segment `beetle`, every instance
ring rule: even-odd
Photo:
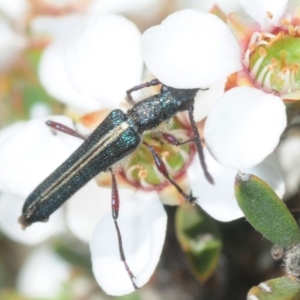
[[[149,82],[136,86],[127,91],[127,99],[134,106],[125,113],[118,109],[113,110],[97,128],[87,137],[61,124],[49,121],[47,125],[53,128],[84,140],[81,146],[31,193],[25,201],[19,223],[25,228],[35,222],[47,221],[50,215],[90,180],[101,172],[110,170],[112,177],[112,214],[118,236],[120,256],[135,288],[134,276],[127,264],[123,249],[120,230],[117,222],[119,210],[119,197],[113,167],[130,154],[142,143],[147,147],[153,156],[158,169],[170,182],[186,200],[193,203],[196,199],[192,194],[187,195],[176,182],[171,179],[163,162],[152,146],[143,141],[143,134],[154,130],[163,123],[169,121],[177,112],[188,111],[194,138],[180,143],[175,137],[167,133],[161,133],[164,140],[174,145],[179,145],[189,142],[195,143],[202,167],[207,180],[213,184],[213,180],[207,169],[205,162],[199,135],[193,116],[194,104],[194,99],[199,89],[176,89],[162,84],[160,93],[147,98],[139,102],[135,103],[130,93],[145,87],[154,86],[160,84],[159,80],[155,79]]]

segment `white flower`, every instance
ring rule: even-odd
[[[208,169],[213,176],[214,181],[214,185],[212,185],[206,180],[200,167],[198,157],[196,157],[190,168],[187,171],[189,182],[194,195],[198,197],[197,202],[204,210],[216,219],[223,222],[231,221],[241,217],[244,215],[239,207],[235,198],[234,185],[233,185],[237,171],[231,168],[227,168],[221,165],[213,158],[209,152],[205,149],[204,153]],[[282,197],[285,191],[285,186],[276,155],[271,153],[264,161],[257,165],[250,168],[243,168],[242,171],[248,173],[255,174],[264,180],[272,187],[279,197]]]
[[[12,64],[14,60],[25,46],[26,44],[25,39],[18,33],[14,30],[13,29],[8,22],[3,19],[5,18],[0,17],[0,30],[1,34],[0,43],[0,71],[2,71],[6,69]]]
[[[62,215],[66,215],[66,224],[78,238],[86,242],[91,241],[91,249],[95,276],[101,286],[108,294],[119,295],[131,292],[134,288],[120,258],[117,233],[113,224],[111,213],[111,189],[100,188],[93,179],[68,201],[64,209],[59,209],[54,215],[60,215],[59,221],[50,217],[48,224],[34,224],[25,230],[30,233],[32,229],[49,227],[49,233],[42,238],[38,235],[21,235],[21,229],[17,225],[17,218],[21,213],[21,208],[28,194],[64,160],[69,156],[82,141],[73,137],[60,133],[55,136],[43,122],[47,119],[53,120],[73,128],[72,121],[65,117],[59,119],[51,116],[43,119],[39,118],[4,129],[0,134],[0,160],[4,172],[0,174],[0,188],[7,196],[0,203],[3,207],[14,199],[14,193],[18,193],[17,204],[8,212],[14,218],[3,218],[2,227],[4,232],[19,242],[34,244],[64,230]],[[40,66],[40,77],[48,92],[65,102],[74,100],[69,104],[76,107],[77,103],[87,111],[92,109],[88,98],[98,103],[100,107],[104,105],[114,107],[123,102],[126,90],[141,81],[142,61],[139,52],[139,34],[135,26],[123,17],[114,15],[102,15],[89,18],[77,37],[64,43],[65,33],[57,31],[52,20],[39,19],[33,24],[35,32],[52,32],[55,41],[45,49]],[[165,238],[166,224],[166,214],[156,192],[148,193],[131,189],[119,188],[121,206],[118,221],[129,266],[136,277],[138,286],[145,284],[152,274],[158,262]],[[76,87],[95,97],[95,100],[84,95],[75,94],[75,90],[67,76],[63,57],[68,43],[70,47],[69,56],[69,66],[75,82],[82,76]],[[67,31],[74,20],[79,20],[77,15],[58,20]],[[107,274],[118,265],[119,277],[112,278]],[[17,153],[23,143],[22,155],[18,155],[16,160],[12,153]],[[10,232],[4,230],[10,226],[11,222],[15,222]],[[76,128],[82,133],[82,127]],[[21,164],[21,172],[17,171]],[[56,231],[52,227],[60,227]],[[137,229],[134,233],[131,228]],[[72,65],[75,58],[75,66]],[[96,225],[100,221],[95,232]]]
[[[166,18],[161,24],[150,28],[142,35],[141,49],[146,64],[151,73],[155,75],[160,81],[169,86],[177,88],[193,88],[206,87],[241,68],[241,63],[239,57],[239,48],[237,43],[230,31],[222,21],[214,15],[203,12],[188,9],[174,13]]]
[[[0,0],[0,11],[10,18],[15,22],[17,22],[24,21],[25,15],[27,12],[29,8],[28,2],[25,0],[12,0],[10,1]]]
[[[17,289],[25,296],[32,298],[42,298],[55,299],[59,294],[70,277],[72,270],[71,266],[63,260],[49,248],[45,246],[41,246],[32,252],[26,260],[17,278]]]
[[[286,1],[279,1],[275,3],[270,1],[242,1],[243,7],[252,17],[243,12],[229,13],[227,25],[211,14],[190,10],[179,11],[171,15],[159,25],[148,29],[142,36],[141,49],[148,69],[162,82],[176,88],[212,87],[227,77],[227,82],[223,87],[224,93],[219,98],[208,110],[205,98],[205,91],[201,92],[202,99],[196,100],[197,112],[205,104],[204,109],[208,116],[205,123],[204,134],[206,146],[216,161],[214,163],[219,165],[218,169],[228,173],[226,180],[228,193],[224,193],[224,186],[218,178],[221,171],[217,171],[210,164],[211,159],[207,153],[208,169],[217,182],[215,186],[210,187],[205,184],[201,185],[192,184],[193,189],[199,190],[199,202],[204,209],[219,220],[227,221],[242,216],[233,199],[233,190],[234,174],[238,169],[251,168],[265,168],[266,157],[272,153],[279,142],[280,136],[286,126],[286,114],[283,99],[294,99],[300,95],[297,93],[298,79],[295,73],[296,67],[290,67],[288,60],[285,65],[287,69],[282,69],[279,62],[278,70],[267,62],[264,62],[264,58],[276,61],[271,58],[277,54],[272,52],[271,41],[276,40],[279,44],[281,36],[273,33],[275,26],[279,26],[285,33],[284,37],[289,35],[287,27],[292,28],[292,21],[298,7],[296,3],[291,2],[285,7]],[[280,171],[276,172],[277,182],[273,188],[280,186],[279,196],[283,195],[282,177]],[[270,183],[272,176],[272,171],[264,173],[263,179]],[[213,205],[221,200],[226,210]],[[283,19],[284,11],[287,19],[279,22],[279,16]],[[196,112],[196,116],[202,119],[204,115]],[[271,29],[270,34],[263,31]],[[268,48],[262,47],[269,42]],[[286,51],[294,51],[287,47]],[[272,80],[276,80],[277,88]],[[263,41],[263,36],[268,37]]]
[[[159,26],[152,27],[143,34],[142,41],[142,51],[147,66],[154,75],[163,82],[171,86],[179,88],[186,88],[205,87],[213,84],[236,71],[240,71],[245,64],[244,55],[238,47],[237,42],[227,26],[216,17],[211,14],[189,10],[184,10],[171,15]],[[205,140],[212,154],[223,165],[236,168],[254,165],[263,160],[274,148],[278,142],[279,137],[286,125],[285,109],[282,104],[276,111],[272,111],[272,123],[267,119],[270,106],[261,104],[260,111],[256,113],[255,102],[250,100],[254,98],[263,104],[264,99],[269,99],[275,103],[280,99],[272,94],[265,98],[265,92],[260,93],[254,89],[247,91],[247,96],[243,95],[245,90],[238,92],[239,86],[232,92],[225,98],[232,102],[231,107],[235,107],[234,98],[237,104],[241,96],[249,106],[240,106],[239,118],[232,119],[233,112],[228,112],[229,107],[224,104],[226,108],[222,114],[216,116],[213,109],[207,120],[205,131]],[[248,144],[257,145],[261,143],[266,132],[268,132],[268,138],[261,147],[262,152],[256,151],[253,159],[251,150],[246,152],[237,150],[242,146],[241,142],[247,140]],[[243,140],[239,139],[241,131],[240,127],[243,116],[245,121],[243,126],[254,127],[249,136],[244,132]],[[248,30],[247,35],[255,26],[249,16],[242,25]],[[232,18],[238,24],[239,16],[233,15],[230,20],[233,24]],[[242,165],[232,163],[233,160],[240,160]],[[259,113],[263,116],[259,119],[253,119]],[[244,35],[242,43],[246,43]],[[221,104],[216,104],[216,110]],[[248,111],[253,116],[247,116]],[[264,147],[268,144],[267,151]],[[222,133],[226,133],[221,139]],[[248,29],[246,25],[252,26]],[[254,108],[249,109],[252,104]],[[273,120],[277,120],[275,125]],[[233,147],[236,151],[232,152]]]
[[[76,37],[70,42],[69,49],[67,53],[68,71],[76,88],[82,92],[94,98],[106,107],[118,107],[124,100],[125,91],[140,81],[142,69],[142,62],[139,50],[139,34],[136,28],[123,17],[112,15],[103,15],[99,17],[91,17],[81,29]],[[156,192],[148,193],[124,189],[119,189],[121,205],[118,221],[122,237],[124,251],[127,263],[136,278],[136,284],[140,287],[148,281],[158,262],[164,241],[166,226],[166,214]],[[120,260],[119,248],[116,231],[111,214],[110,206],[101,219],[90,243],[94,274],[99,284],[107,294],[116,295],[122,295],[133,291],[134,287],[125,269],[124,263]],[[110,201],[112,191],[103,189],[102,195],[98,200],[102,202],[104,197]],[[75,225],[75,215],[70,213],[68,219],[69,223]],[[73,205],[70,200],[68,205]]]
[[[135,282],[138,287],[142,286],[147,282],[154,271],[159,259],[164,244],[167,220],[167,216],[156,192],[137,192],[127,199],[122,199],[118,221],[122,236],[124,251],[127,262],[136,279]],[[106,293],[118,296],[126,294],[134,291],[131,281],[120,258],[119,250],[114,223],[110,213],[107,213],[100,221],[95,232],[90,244],[94,274],[99,284]]]
[[[142,73],[142,60],[139,48],[139,42],[140,34],[136,26],[125,18],[121,16],[110,14],[90,16],[81,28],[74,39],[70,41],[67,56],[67,64],[68,73],[75,87],[81,92],[105,104],[109,107],[116,107],[124,98],[124,92],[130,87],[135,85],[140,80]]]
[[[87,112],[103,107],[118,108],[124,101],[124,92],[141,81],[142,69],[142,60],[139,51],[139,33],[135,26],[123,17],[109,14],[82,17],[76,16],[61,19],[60,32],[55,25],[49,32],[55,40],[48,46],[42,57],[39,72],[42,83],[50,94],[69,105]],[[221,87],[225,77],[242,68],[240,50],[228,27],[214,16],[189,10],[188,15],[174,14],[165,24],[167,36],[154,30],[149,34],[159,49],[154,49],[149,41],[143,38],[143,48],[149,55],[150,61],[155,56],[151,70],[163,83],[172,86],[172,80],[178,84],[177,88],[206,87],[215,84]],[[68,201],[65,208],[67,226],[81,239],[90,243],[94,274],[99,284],[109,295],[121,295],[132,292],[134,288],[120,258],[117,235],[111,215],[111,189],[100,188],[92,180]],[[136,277],[136,283],[139,288],[148,281],[156,266],[164,243],[166,224],[166,215],[157,192],[146,192],[123,188],[119,188],[121,204],[118,221],[122,237],[125,256],[130,269]],[[19,207],[31,190],[57,167],[59,162],[51,164],[52,169],[47,169],[48,163],[56,153],[60,154],[65,142],[70,139],[77,143],[81,143],[77,139],[60,133],[53,137],[46,125],[35,129],[31,120],[27,125],[32,128],[27,132],[11,138],[10,144],[6,144],[7,133],[0,134],[0,163],[14,166],[9,172],[4,172],[0,182],[0,187],[5,193],[19,193]],[[229,221],[241,216],[241,212],[234,201],[233,194],[233,179],[236,172],[234,168],[226,168],[214,160],[205,149],[208,167],[215,180],[215,186],[210,186],[204,178],[197,156],[187,169],[188,178],[191,182],[191,187],[201,206],[217,219],[224,221]],[[265,150],[264,157],[249,166],[252,172],[264,178],[281,196],[283,188],[281,176],[273,156],[265,157],[274,150]],[[16,152],[22,143],[28,143],[22,157],[17,161],[25,164],[20,174],[16,163],[7,155],[8,151]],[[199,93],[198,97],[210,107],[216,96],[212,91],[210,100],[205,99],[205,91]],[[36,137],[34,150],[30,149],[29,137]],[[200,104],[195,113],[199,118],[203,118]],[[209,149],[217,157],[212,142]],[[160,69],[162,76],[155,73],[156,66]],[[36,28],[36,33],[44,23],[44,19]],[[71,146],[67,156],[77,147]],[[70,120],[60,122],[71,126]],[[99,219],[99,223],[93,235],[91,234]],[[285,115],[278,104],[281,117]],[[272,144],[280,136],[277,132]],[[46,226],[51,226],[52,216]],[[188,159],[192,159],[192,155],[186,154]],[[23,162],[30,156],[28,164]],[[202,35],[207,40],[203,44]],[[49,30],[46,24],[43,31]],[[213,107],[210,118],[213,120]],[[45,148],[46,142],[51,151]],[[10,172],[15,172],[16,177],[12,176]],[[236,132],[232,139],[235,143]],[[34,163],[35,157],[41,158]],[[142,186],[148,183],[140,181]],[[45,129],[47,138],[42,133]],[[19,184],[24,177],[24,184]],[[219,193],[224,187],[224,194]],[[263,163],[254,165],[264,159]],[[28,176],[32,172],[36,176]],[[183,23],[188,25],[185,30]],[[169,193],[167,198],[173,198]],[[42,170],[45,163],[46,170]],[[35,224],[27,229],[34,228]],[[175,21],[175,34],[173,27]],[[218,38],[212,38],[216,34]]]
[[[279,141],[279,135],[284,129],[286,124],[285,107],[281,98],[272,94],[268,94],[260,90],[250,87],[237,87],[228,91],[216,102],[208,116],[206,121],[204,134],[208,148],[217,161],[221,162],[224,166],[237,169],[250,167],[259,163],[274,150]]]
[[[53,235],[62,232],[64,228],[62,214],[60,211],[54,214],[53,221],[47,228],[41,224],[27,228],[26,232],[22,231],[21,227],[17,222],[18,217],[20,216],[25,199],[34,188],[45,178],[80,145],[80,141],[60,133],[55,136],[44,123],[48,118],[37,119],[27,122],[23,122],[17,123],[4,129],[0,133],[0,162],[1,166],[0,179],[0,189],[2,193],[0,201],[1,210],[0,223],[1,229],[10,237],[16,241],[27,244],[37,244]],[[51,119],[72,127],[72,122],[67,117],[51,117]]]

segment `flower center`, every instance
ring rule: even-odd
[[[256,32],[252,35],[248,48],[245,54],[244,64],[249,71],[252,78],[258,85],[268,92],[275,92],[281,95],[288,95],[300,90],[300,75],[299,71],[300,59],[300,45],[299,28],[289,25],[287,31],[281,31],[276,34]]]
[[[148,148],[142,144],[139,147],[130,158],[126,165],[123,169],[122,174],[133,186],[147,190],[158,190],[169,184],[167,180],[156,167],[153,157]],[[152,146],[164,163],[168,171],[171,178],[175,180],[184,174],[188,166],[191,162],[195,153],[195,148],[194,143],[190,143],[179,146],[171,145],[164,141],[160,134],[153,133],[144,134],[143,140]],[[171,125],[166,131],[181,141],[187,140],[191,138],[191,130],[185,126],[175,117]]]

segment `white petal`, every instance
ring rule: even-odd
[[[284,175],[286,187],[286,192],[285,197],[288,198],[298,192],[300,181],[300,137],[297,135],[293,136],[288,136],[285,140],[281,142],[278,148],[278,155],[280,164]]]
[[[214,218],[220,221],[227,222],[242,217],[243,215],[234,197],[234,180],[237,170],[226,168],[216,162],[206,149],[204,152],[205,156],[205,160],[207,164],[208,170],[213,177],[215,184],[211,185],[206,179],[203,174],[198,157],[196,156],[192,164],[188,169],[187,173],[191,188],[193,192],[193,195],[197,197],[197,203],[209,214]]]
[[[37,118],[42,118],[50,115],[51,113],[51,111],[50,106],[44,103],[39,102],[39,103],[34,104],[30,109],[30,119]]]
[[[137,192],[133,197],[126,199],[122,199],[118,221],[123,241],[124,251],[128,264],[136,279],[137,286],[140,287],[146,283],[154,271],[159,259],[162,249],[164,243],[167,217],[162,205],[159,201],[158,195],[154,192],[150,193]],[[102,218],[98,225],[90,245],[91,249],[93,268],[94,274],[98,283],[107,294],[120,296],[134,291],[133,286],[122,262],[120,258],[117,236],[112,217],[109,213]]]
[[[204,131],[205,140],[208,148],[216,160],[222,165],[238,169],[250,167],[259,163],[269,154],[272,152],[279,142],[279,138],[286,125],[286,118],[285,107],[281,98],[271,94],[267,94],[254,88],[246,87],[238,87],[230,90],[223,95],[214,105],[206,121]]]
[[[26,43],[25,39],[12,30],[8,24],[9,23],[5,22],[0,16],[0,30],[1,34],[0,43],[0,70],[3,70],[10,66],[10,65],[24,47]]]
[[[126,90],[127,90],[140,82],[142,71],[142,60],[139,47],[140,34],[135,25],[123,17],[117,15],[108,14],[104,15],[92,15],[78,33],[77,37],[70,43],[67,58],[69,74],[74,84],[78,90],[100,101],[105,101],[105,105],[115,107],[124,100]]]
[[[96,13],[103,12],[109,12],[120,13],[133,12],[140,11],[151,8],[160,4],[158,0],[105,0],[93,0],[90,5],[88,12]]]
[[[146,65],[152,74],[165,84],[177,88],[192,88],[205,87],[209,86],[232,73],[241,69],[240,52],[237,42],[224,22],[214,15],[194,10],[186,10],[176,12],[167,17],[160,25],[152,27],[145,32],[142,37],[141,44],[142,52]]]
[[[59,294],[65,287],[64,285],[68,280],[71,274],[71,266],[58,257],[52,250],[46,247],[42,247],[31,253],[31,254],[27,259],[21,270],[17,279],[17,288],[24,296],[37,299],[37,298],[50,299],[57,299]]]
[[[201,91],[201,89],[197,94],[195,99],[194,110],[194,117],[196,121],[200,121],[206,117],[212,109],[213,105],[224,93],[226,78],[224,78],[213,85],[209,87],[209,89],[205,91]]]
[[[36,35],[44,35],[49,36],[55,39],[59,39],[65,41],[71,38],[74,34],[82,25],[85,19],[83,15],[77,14],[70,14],[62,16],[38,16],[33,19],[30,23],[30,28],[32,32]]]
[[[84,242],[88,242],[90,241],[98,223],[101,218],[107,211],[111,212],[111,194],[112,192],[110,188],[102,188],[97,185],[95,180],[91,180],[88,184],[81,189],[73,196],[68,200],[67,205],[67,214],[66,212],[67,223],[74,235]],[[133,190],[123,189],[119,189],[120,199],[124,199],[128,197],[133,194]]]
[[[214,180],[215,184],[211,185],[204,176],[197,156],[189,168],[187,173],[193,194],[198,197],[197,202],[202,208],[214,218],[220,221],[226,222],[234,220],[243,216],[243,214],[238,205],[234,195],[234,182],[237,170],[224,167],[216,162],[205,148],[204,153],[208,169]],[[264,180],[276,191],[279,197],[282,197],[284,189],[283,179],[275,156],[274,154],[258,165],[248,169],[243,170],[261,177]]]
[[[25,126],[26,126],[26,122],[17,122],[19,123],[15,123],[7,127],[6,127],[0,131],[0,150],[1,152],[2,145],[8,141],[11,137],[14,134],[20,130]]]
[[[34,224],[26,229],[25,231],[21,229],[21,226],[18,222],[18,218],[20,217],[25,198],[13,194],[3,193],[0,196],[0,228],[3,233],[8,237],[16,242],[28,245],[34,245],[40,243],[44,241],[53,235],[57,234],[63,231],[64,225],[62,211],[58,211],[54,213],[51,217],[51,221],[44,223],[38,223]]]
[[[180,6],[180,8],[191,8],[195,9],[209,12],[216,4],[226,15],[232,12],[234,12],[240,10],[241,6],[239,2],[239,0],[225,0],[227,1],[221,0],[208,0],[204,1],[194,0],[177,0]]]
[[[47,47],[43,53],[39,66],[39,78],[42,84],[49,94],[56,98],[58,100],[78,110],[82,114],[91,112],[97,110],[101,108],[101,104],[97,101],[83,94],[78,92],[73,85],[70,79],[66,69],[65,60],[65,54],[68,44],[64,41],[57,40]]]
[[[268,23],[275,25],[280,25],[279,21],[283,14],[288,0],[275,0],[277,1],[271,0],[240,0],[240,2],[244,9],[249,15],[260,23],[262,27],[268,29],[267,27]],[[270,12],[273,16],[272,20],[267,17],[267,12]]]
[[[0,132],[0,163],[1,167],[0,178],[0,190],[26,197],[30,192],[60,164],[83,142],[80,139],[61,133],[54,135],[50,129],[45,124],[45,120],[52,120],[63,124],[70,127],[74,128],[72,121],[68,117],[51,116],[41,119],[36,119],[9,127],[4,129]]]
[[[24,0],[9,0],[11,1],[4,0],[0,0],[0,11],[2,12],[11,18],[15,20],[13,21],[18,21],[23,20],[27,11],[29,7],[29,5],[28,1]]]

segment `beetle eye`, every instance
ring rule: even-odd
[[[162,85],[161,90],[161,92],[167,92],[169,89],[170,88],[164,85]]]

